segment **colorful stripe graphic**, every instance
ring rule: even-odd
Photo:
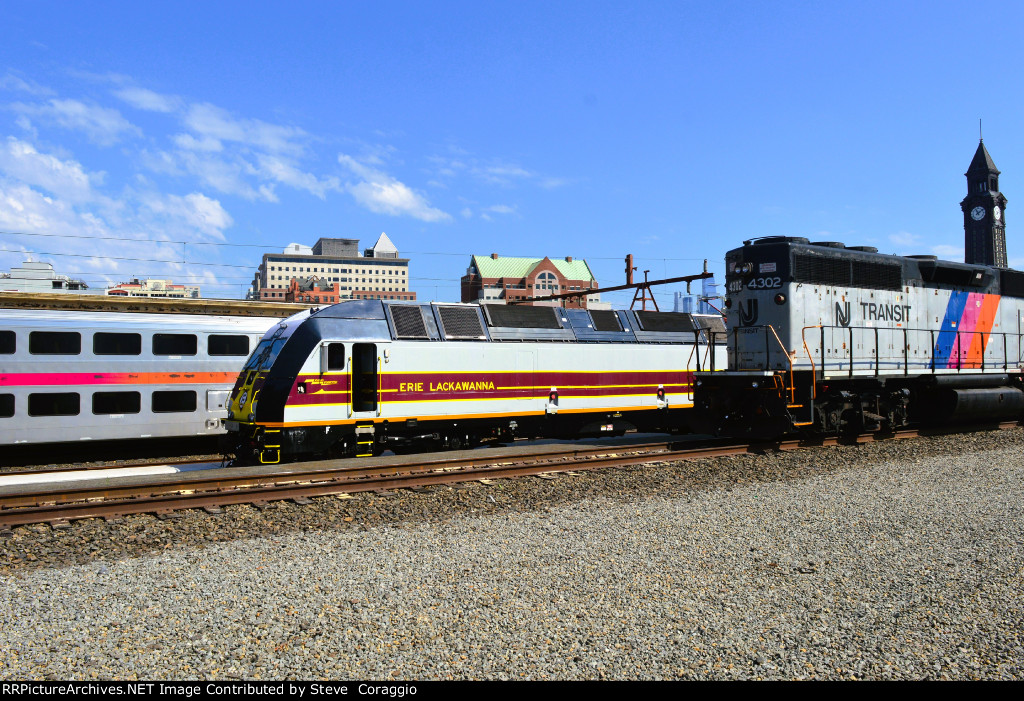
[[[444,401],[544,398],[554,386],[562,398],[593,397],[654,396],[661,385],[669,396],[691,392],[693,373],[688,371],[564,372],[514,372],[420,373],[384,374],[379,377],[379,400],[383,402]],[[348,375],[331,376],[307,375],[299,376],[288,397],[288,406],[302,406],[344,404],[350,401]]]
[[[932,364],[933,369],[956,369],[979,368],[983,366],[983,357],[996,320],[1000,295],[960,291],[952,292],[935,345]]]

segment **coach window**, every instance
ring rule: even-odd
[[[210,335],[208,338],[208,355],[213,356],[248,356],[249,352],[249,340],[248,336],[242,335]]]
[[[127,414],[139,414],[141,409],[141,392],[127,391],[128,392],[97,392],[92,395],[92,413],[98,415]]]
[[[51,332],[35,331],[30,333],[29,340],[29,350],[30,354],[65,355],[78,355],[81,351],[81,334],[76,332]]]
[[[98,355],[141,355],[141,334],[135,333],[120,333],[98,332],[93,335],[93,354]]]
[[[78,415],[80,410],[80,397],[78,393],[69,392],[67,393],[40,393],[30,394],[28,398],[28,412],[30,416],[71,416]]]
[[[16,335],[14,331],[5,330],[0,332],[0,354],[14,354],[16,351]]]
[[[152,396],[152,412],[157,413],[192,412],[196,411],[197,401],[197,395],[195,391],[155,391]]]
[[[15,396],[12,394],[0,394],[0,418],[4,418],[13,417],[15,412]]]
[[[197,351],[197,337],[193,334],[154,334],[153,339],[153,355],[189,356],[196,355]]]

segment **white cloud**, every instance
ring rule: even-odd
[[[223,230],[233,225],[233,219],[221,205],[219,201],[207,197],[200,193],[192,193],[183,197],[175,195],[166,195],[162,196],[151,194],[144,197],[143,202],[152,212],[192,228],[208,236],[223,240]]]
[[[142,110],[166,113],[170,113],[180,109],[182,103],[181,99],[175,96],[162,95],[148,89],[137,87],[126,87],[114,91],[114,95],[130,105]]]
[[[484,220],[493,221],[491,214],[506,215],[515,214],[515,208],[507,205],[492,205],[492,206],[485,208],[480,215]]]
[[[571,179],[540,174],[518,164],[497,160],[487,161],[471,157],[460,149],[456,157],[434,156],[428,159],[434,166],[434,175],[439,178],[454,178],[462,173],[490,184],[509,188],[519,183],[530,183],[546,189],[553,189],[571,184]]]
[[[191,151],[220,152],[224,149],[223,144],[220,140],[207,136],[197,139],[190,134],[179,134],[173,137],[174,143],[182,149]]]
[[[308,135],[299,128],[276,125],[254,119],[239,119],[232,116],[228,111],[207,103],[190,105],[185,116],[185,124],[201,137],[234,142],[267,150],[272,153],[285,153],[299,156],[304,150],[302,142]]]
[[[0,89],[7,90],[15,90],[39,96],[45,96],[52,95],[53,91],[49,89],[27,81],[12,74],[8,73],[0,78]]]
[[[294,188],[308,191],[321,199],[325,199],[326,191],[331,190],[340,190],[340,180],[335,177],[328,177],[321,180],[314,175],[301,171],[285,159],[280,157],[260,154],[257,158],[260,174],[271,179]]]
[[[362,205],[371,211],[396,216],[410,216],[417,219],[430,222],[451,220],[450,215],[438,209],[431,207],[425,198],[388,174],[365,166],[349,156],[341,153],[338,158],[339,163],[354,173],[361,181],[346,185],[347,191]]]
[[[30,144],[12,136],[0,145],[0,168],[8,177],[36,187],[40,187],[53,194],[74,202],[88,202],[98,198],[92,188],[92,182],[102,183],[103,173],[87,174],[79,163],[72,160],[62,160],[51,155],[41,153]]]
[[[121,116],[117,110],[96,105],[90,105],[74,99],[50,99],[46,105],[31,105],[16,103],[11,106],[14,110],[26,115],[35,116],[67,129],[82,131],[95,143],[102,146],[109,146],[120,141],[124,135],[141,135],[140,130]]]
[[[962,247],[947,245],[936,245],[931,248],[932,253],[942,259],[954,261],[964,261],[964,248]]]
[[[897,246],[907,247],[918,246],[920,245],[921,237],[918,235],[903,231],[888,235],[888,238],[890,242]]]

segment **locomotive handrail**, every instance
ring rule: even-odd
[[[820,325],[804,327],[801,331],[801,339],[811,365],[812,390],[811,395],[812,403],[816,398],[816,394],[817,378],[813,356],[810,351],[806,339],[806,330],[813,328],[817,328],[822,329],[822,349],[823,347],[823,332],[824,327]],[[824,361],[824,352],[823,355],[823,363]]]
[[[848,361],[839,358],[840,370],[850,378],[854,378],[857,365],[872,362],[876,374],[882,373],[881,344],[881,332],[890,332],[896,336],[893,341],[902,336],[902,364],[896,367],[906,375],[910,375],[910,333],[927,334],[931,350],[930,356],[915,363],[920,372],[935,374],[943,370],[953,370],[959,372],[974,370],[984,371],[999,367],[1009,370],[1009,337],[1016,336],[1019,353],[1024,350],[1024,333],[930,329],[886,328],[863,326],[842,327],[834,325],[811,325],[801,328],[801,338],[815,378],[818,372],[825,372],[828,358],[825,349],[825,329],[845,330],[849,345]],[[858,360],[855,351],[856,331],[872,331],[874,346],[872,350],[873,356],[871,360]],[[811,329],[820,329],[819,348],[821,354],[820,365],[813,358],[806,332]],[[995,357],[990,361],[989,350],[994,357],[999,351],[999,345],[990,350],[990,339],[994,336],[1001,337],[1002,360]],[[949,340],[943,343],[944,351],[939,347],[937,334],[950,333]],[[972,354],[976,339],[980,339],[979,352]],[[887,356],[886,364],[892,363],[897,358]],[[850,363],[844,372],[841,367],[843,362]],[[872,337],[864,335],[861,342]]]

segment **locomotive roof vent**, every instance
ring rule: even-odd
[[[790,243],[798,243],[807,244],[809,240],[803,237],[773,236],[767,236],[745,241],[744,240],[744,245],[758,245],[767,244]]]
[[[673,332],[691,332],[699,328],[695,323],[691,314],[671,312],[638,311],[634,312],[644,331]]]
[[[485,340],[487,337],[481,322],[479,307],[473,306],[448,306],[436,305],[446,339],[462,339]]]
[[[870,253],[878,253],[878,248],[871,246],[852,246],[847,248],[849,250]]]
[[[923,254],[918,255],[911,255],[905,256],[908,258],[925,261],[937,261],[938,259],[937,255]]]
[[[428,339],[429,337],[420,306],[387,305],[394,325],[396,338],[401,339]]]
[[[820,241],[811,243],[811,245],[825,247],[841,249],[841,248],[845,248],[845,244],[840,242],[828,241]]]
[[[538,307],[528,306],[484,305],[489,325],[494,327],[542,329],[561,329],[557,314],[554,307]]]

